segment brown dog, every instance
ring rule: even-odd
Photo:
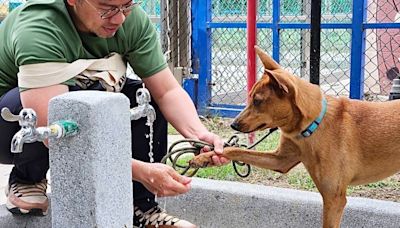
[[[301,162],[304,164],[323,198],[323,228],[339,227],[346,202],[346,190],[348,185],[357,185],[377,181],[396,173],[400,170],[400,100],[385,102],[368,102],[327,96],[322,93],[319,87],[294,76],[284,69],[259,48],[255,47],[258,55],[264,65],[265,69],[262,79],[255,84],[250,94],[249,104],[234,121],[231,126],[235,129],[242,132],[251,132],[268,128],[278,127],[281,132],[280,145],[274,152],[262,153],[256,151],[230,147],[224,149],[223,156],[229,159],[241,161],[252,165],[285,173]],[[211,163],[212,151],[197,156],[190,162],[192,166],[203,167]]]

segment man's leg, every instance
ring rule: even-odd
[[[149,156],[148,154],[150,149],[149,144],[149,139],[145,136],[149,134],[149,128],[146,124],[146,118],[142,118],[131,122],[132,141],[132,146],[133,158],[143,161],[149,162]],[[155,162],[160,162],[163,157],[167,152],[167,122],[154,101],[152,99],[151,105],[156,109],[156,119],[153,125],[154,132],[153,135],[153,156]],[[142,211],[146,211],[158,205],[155,201],[155,197],[153,193],[149,192],[141,183],[134,181],[133,184],[133,190],[135,206],[139,207]],[[136,93],[137,89],[142,88],[142,81],[128,79],[122,91],[130,100],[131,108],[137,106],[136,97]]]
[[[134,181],[133,184],[134,210],[134,227],[143,227],[147,225],[167,225],[170,227],[196,227],[195,225],[185,220],[180,219],[168,213],[160,208],[155,200],[155,196],[150,192],[140,183]],[[132,146],[133,158],[143,161],[149,162],[149,139],[145,136],[149,134],[149,128],[146,124],[146,118],[142,118],[131,122],[132,142]],[[167,122],[155,102],[153,100],[151,104],[156,111],[156,118],[153,124],[154,133],[153,136],[153,157],[155,162],[160,162],[167,152]],[[122,91],[130,100],[131,104],[131,108],[137,106],[136,99],[136,90],[142,87],[142,82],[128,79]]]
[[[42,214],[47,212],[47,198],[45,195],[46,187],[45,182],[46,174],[49,168],[48,150],[42,142],[28,143],[23,145],[23,153],[11,153],[10,148],[12,138],[17,131],[21,129],[18,122],[8,122],[1,118],[0,119],[0,163],[7,164],[14,164],[14,165],[9,178],[10,193],[15,195],[18,197],[12,199],[8,196],[7,208],[14,213],[21,213],[25,214],[29,213]],[[0,100],[0,110],[4,107],[8,107],[13,114],[18,114],[22,108],[19,91],[18,88],[14,88],[6,93]],[[25,188],[29,191],[37,191],[37,185],[41,185],[39,187],[41,190],[39,194],[33,194],[33,197],[28,197],[23,194],[18,192],[20,188]],[[21,201],[25,203],[32,204],[24,208],[19,207],[24,204]],[[32,206],[34,203],[39,205]],[[34,208],[37,206],[41,208]]]

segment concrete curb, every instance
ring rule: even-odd
[[[236,227],[240,228],[251,227],[263,227],[284,228],[293,227],[298,228],[321,227],[322,200],[320,194],[296,190],[233,182],[193,178],[192,189],[188,194],[170,198],[160,198],[160,206],[165,206],[168,212],[195,223],[203,228],[214,227]],[[398,228],[400,223],[400,203],[362,198],[349,197],[341,227],[353,227],[374,228],[378,227],[393,228]],[[51,227],[51,216],[41,217],[27,217],[13,216],[5,209],[5,205],[0,205],[0,227],[9,228],[44,228]]]
[[[167,199],[166,208],[170,214],[174,214],[200,225],[200,227],[263,227],[284,228],[293,227],[300,228],[321,227],[322,205],[322,199],[319,193],[315,193],[295,190],[234,182],[209,180],[205,179],[193,178],[192,189],[189,193],[172,199]],[[400,227],[400,203],[362,198],[348,197],[348,201],[342,223],[342,227],[375,227],[396,228]]]

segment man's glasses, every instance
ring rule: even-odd
[[[101,19],[109,19],[113,17],[119,13],[120,12],[124,13],[122,14],[126,14],[128,13],[136,6],[142,3],[140,2],[133,2],[129,5],[128,6],[116,7],[113,8],[102,12],[100,12],[98,8],[93,5],[89,0],[85,0],[88,4],[94,8],[99,14]]]

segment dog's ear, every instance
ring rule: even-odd
[[[304,82],[300,79],[296,79],[295,77],[286,75],[282,73],[284,71],[272,71],[265,69],[264,77],[269,77],[269,84],[272,80],[272,84],[271,84],[277,93],[278,96],[284,96],[285,94],[293,97],[294,104],[295,104],[302,116],[308,118],[308,112],[309,114],[311,109],[320,107],[314,104],[315,100],[308,98],[313,97],[319,99],[320,95],[319,92],[319,88],[314,88],[315,86],[309,83]]]
[[[276,62],[267,54],[260,48],[256,45],[255,48],[257,54],[263,64],[265,69],[264,74],[264,75],[268,75],[273,81],[275,81],[281,90],[286,93],[290,93],[289,92],[288,84],[285,79],[282,79],[279,75],[272,71],[279,69],[281,69],[281,66]]]
[[[267,69],[265,69],[264,73],[264,77],[267,76],[273,81],[277,84],[279,89],[286,93],[290,93],[289,92],[290,81],[289,83],[288,81],[283,79],[284,78],[279,77],[278,73],[276,73]]]
[[[272,70],[280,69],[281,68],[280,65],[276,62],[267,54],[259,47],[256,44],[254,47],[258,56],[263,64],[265,69]]]

